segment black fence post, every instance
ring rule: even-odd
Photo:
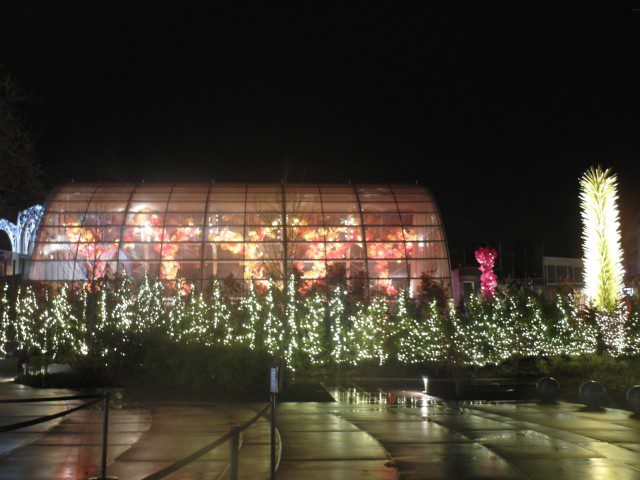
[[[231,460],[230,464],[231,478],[233,480],[237,480],[238,478],[239,451],[240,441],[240,427],[234,424],[231,428],[232,437],[231,438]]]
[[[271,444],[270,453],[270,479],[273,480],[275,479],[276,467],[276,434],[275,436],[276,428],[276,394],[272,392],[271,397],[271,423],[270,440]]]
[[[279,374],[279,370],[277,366],[273,366],[270,370],[270,381],[271,403],[270,448],[270,479],[274,480],[276,472],[276,447],[275,443],[276,421],[276,396],[280,389],[280,383],[281,379]]]
[[[110,393],[107,391],[105,391],[104,396],[104,404],[103,427],[102,452],[101,467],[101,480],[107,480],[107,456],[108,434],[109,411],[110,397]]]

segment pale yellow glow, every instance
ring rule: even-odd
[[[622,293],[624,273],[622,265],[622,254],[618,206],[617,179],[610,169],[603,170],[599,167],[589,169],[583,176],[580,181],[581,190],[580,194],[583,228],[584,270],[585,293],[595,306],[608,310],[614,309],[620,302]]]

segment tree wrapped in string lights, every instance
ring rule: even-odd
[[[0,354],[6,354],[6,348],[9,336],[8,332],[11,325],[10,314],[11,302],[9,296],[9,289],[8,284],[4,284],[0,291]]]
[[[475,257],[479,264],[479,269],[481,272],[480,283],[481,281],[481,291],[485,300],[493,297],[494,296],[497,283],[497,277],[493,270],[497,256],[497,250],[486,247],[482,247],[475,251]]]

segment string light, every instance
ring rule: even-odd
[[[380,296],[356,300],[341,285],[326,292],[317,289],[301,294],[295,277],[287,282],[286,291],[268,281],[263,292],[249,284],[246,295],[236,302],[225,298],[221,285],[215,280],[209,292],[203,293],[177,279],[177,288],[169,288],[165,299],[162,281],[146,279],[134,287],[126,277],[116,289],[107,288],[90,292],[83,288],[71,290],[66,286],[37,294],[31,286],[19,287],[14,298],[6,285],[0,289],[0,340],[3,346],[14,344],[27,353],[44,355],[50,360],[68,360],[88,356],[108,366],[144,343],[147,334],[161,335],[175,342],[207,346],[242,344],[252,349],[263,348],[294,370],[303,365],[385,363],[391,356],[406,364],[448,361],[454,356],[471,365],[496,364],[517,356],[565,355],[572,356],[595,353],[601,344],[613,357],[639,353],[640,326],[638,313],[621,306],[611,312],[586,310],[572,295],[559,295],[552,304],[525,289],[501,288],[488,300],[477,294],[470,295],[462,312],[456,312],[452,305],[443,306],[434,299],[412,298],[405,290],[394,297]]]

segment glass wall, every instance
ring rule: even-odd
[[[406,288],[416,293],[423,273],[450,286],[450,271],[444,232],[436,205],[426,188],[416,185],[379,185],[277,184],[145,184],[134,185],[110,184],[69,184],[58,189],[49,200],[33,250],[28,278],[40,281],[85,281],[95,279],[114,279],[125,274],[131,278],[158,277],[170,285],[183,278],[201,288],[213,277],[231,279],[243,285],[248,281],[282,280],[283,275],[298,271],[308,287],[317,282],[326,282],[328,277],[344,276],[351,282],[359,282],[367,289],[393,295]]]

